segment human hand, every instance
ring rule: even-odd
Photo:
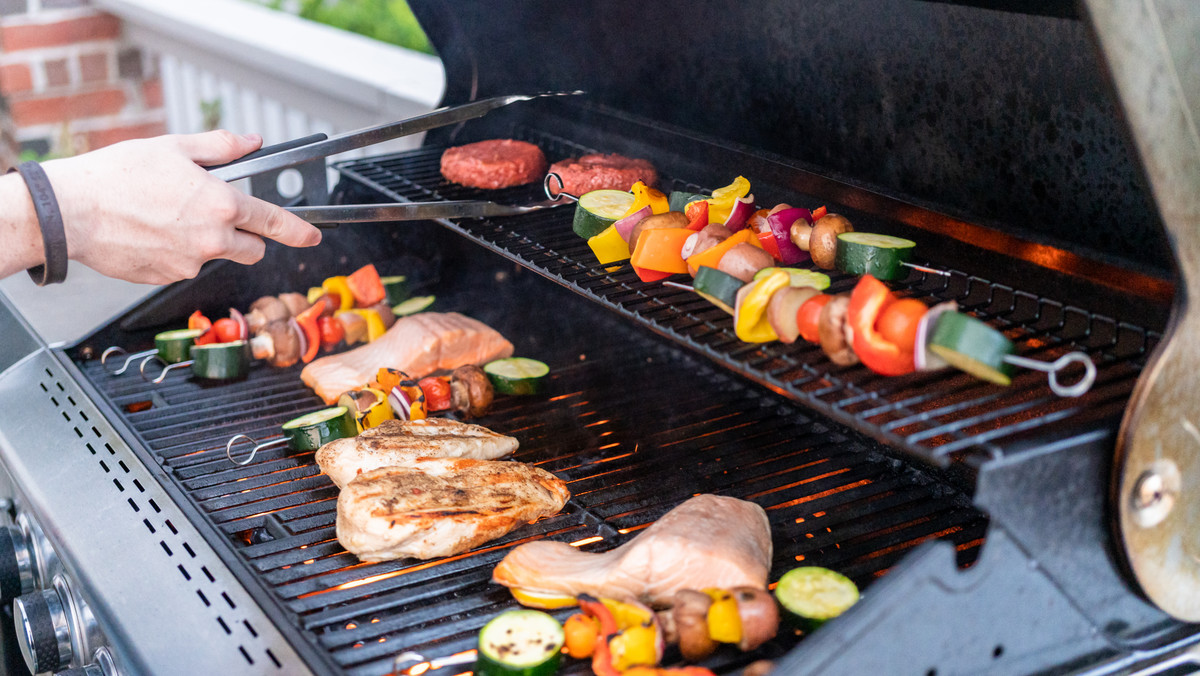
[[[123,142],[71,158],[48,161],[43,166],[54,189],[63,215],[70,257],[106,275],[134,282],[163,284],[195,276],[203,263],[218,257],[252,265],[265,255],[264,236],[294,247],[310,247],[321,242],[321,231],[281,208],[249,196],[209,174],[202,167],[230,162],[261,147],[262,139],[256,135],[240,136],[224,130],[198,134],[165,136]]]

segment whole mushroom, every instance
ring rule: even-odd
[[[707,620],[708,610],[713,600],[705,593],[694,590],[680,590],[675,593],[672,612],[680,650],[685,660],[692,662],[701,661],[716,651],[718,644],[710,637]]]
[[[817,221],[811,228],[800,218],[791,227],[789,235],[793,243],[801,249],[809,252],[813,262],[817,267],[824,269],[833,269],[835,265],[837,246],[837,235],[853,231],[853,227],[849,220],[838,214],[828,213]]]
[[[253,302],[245,316],[251,335],[257,334],[264,326],[273,321],[288,319],[291,315],[287,306],[277,296],[264,296]]]
[[[858,362],[858,358],[851,348],[852,338],[847,335],[849,331],[847,320],[850,299],[848,295],[837,295],[822,308],[818,322],[818,330],[821,347],[828,357],[836,364],[843,366],[853,365]]]
[[[452,373],[450,382],[451,392],[451,408],[460,415],[467,418],[479,417],[485,414],[490,407],[494,398],[494,388],[483,369],[475,365],[467,365],[456,368]]]

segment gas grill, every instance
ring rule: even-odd
[[[340,226],[314,251],[270,246],[263,263],[247,268],[221,261],[149,298],[72,347],[47,349],[6,302],[0,306],[0,400],[13,414],[0,423],[0,451],[13,520],[0,535],[0,594],[13,599],[22,650],[44,671],[97,674],[183,673],[462,674],[482,624],[516,602],[490,579],[493,566],[516,544],[549,537],[595,553],[617,547],[693,494],[715,493],[757,502],[769,515],[775,550],[770,580],[798,564],[833,567],[857,582],[864,596],[848,613],[809,635],[788,629],[753,654],[723,648],[704,665],[723,675],[768,658],[780,674],[1191,673],[1200,636],[1178,605],[1147,588],[1145,548],[1119,522],[1129,510],[1122,465],[1140,452],[1125,436],[1179,321],[1160,232],[1164,224],[1180,248],[1175,209],[1156,222],[1153,198],[1170,207],[1156,162],[1132,160],[1113,101],[1129,101],[1128,79],[1114,48],[1113,14],[1090,4],[1005,2],[773,3],[750,9],[694,2],[588,7],[529,2],[479,11],[412,2],[446,63],[448,103],[500,93],[583,87],[589,97],[532,101],[429,136],[418,150],[339,163],[333,191],[304,189],[339,204],[476,199],[517,205],[543,199],[540,185],[485,192],[448,184],[438,170],[444,148],[484,138],[517,138],[538,144],[552,161],[594,151],[652,159],[667,190],[706,191],[744,174],[761,204],[827,205],[863,230],[914,238],[921,263],[948,275],[914,271],[890,287],[928,304],[948,300],[1008,334],[1022,356],[1046,361],[1084,350],[1098,367],[1094,385],[1077,399],[1053,395],[1042,372],[1024,371],[1002,388],[951,369],[880,378],[861,366],[837,367],[814,345],[746,344],[735,338],[729,316],[689,291],[639,281],[627,264],[607,270],[571,230],[572,206],[510,217]],[[438,299],[433,310],[458,311],[486,322],[553,370],[545,397],[501,397],[481,423],[521,440],[517,458],[567,480],[572,497],[564,510],[469,552],[437,560],[361,563],[335,540],[336,490],[308,454],[269,447],[241,467],[225,454],[231,437],[276,438],[281,423],[324,405],[299,379],[299,369],[256,364],[243,381],[213,385],[174,371],[155,386],[132,374],[112,376],[96,357],[110,344],[138,350],[198,309],[219,316],[265,295],[302,290],[370,262]],[[887,39],[853,41],[858,50],[813,63],[771,51],[789,36],[813,36],[803,51],[843,44],[846,25],[896,38],[933,21],[932,40],[894,54]],[[1028,72],[992,78],[988,97],[923,53],[936,43],[962,45],[961,25],[978,42],[955,62],[982,79],[1008,57],[1021,58]],[[1177,484],[1152,488],[1143,474],[1136,495],[1164,518],[1189,504]],[[919,100],[898,114],[886,96],[924,76],[930,90],[963,110]],[[848,71],[884,53],[877,79],[858,90],[838,89]],[[681,51],[652,36],[669,23],[709,48]],[[839,104],[831,126],[820,111],[784,102],[798,91]],[[1110,97],[1085,27],[1094,28],[1121,95]],[[1084,113],[1068,109],[1084,92],[1109,96]],[[1123,109],[1146,158],[1142,120],[1127,102]],[[832,272],[831,294],[851,290],[857,279]],[[934,165],[969,149],[973,161],[935,171]],[[718,36],[747,49],[712,54]],[[1078,152],[1084,173],[1055,164]],[[923,127],[907,136],[894,125],[919,118]],[[1174,578],[1185,606],[1194,580]],[[794,112],[795,127],[784,128],[773,110]],[[1175,25],[1200,25],[1179,5]],[[1021,118],[1026,106],[1048,114],[1049,120]],[[681,99],[703,85],[711,100]],[[588,665],[574,660],[563,670],[586,674]],[[1153,197],[1136,167],[1148,165]],[[888,156],[873,167],[860,153]],[[1009,177],[988,188],[986,175]]]

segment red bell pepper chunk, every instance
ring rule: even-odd
[[[198,310],[188,317],[188,330],[200,330],[205,331],[193,341],[197,345],[213,344],[218,342],[216,334],[212,329],[212,322]]]
[[[386,293],[380,277],[374,265],[368,264],[346,277],[346,282],[352,293],[357,307],[370,307],[383,301],[386,297]]]
[[[684,214],[688,217],[689,221],[686,227],[691,230],[696,231],[701,230],[708,225],[709,209],[709,202],[706,200],[699,200],[686,204]]]
[[[608,640],[618,632],[618,625],[610,610],[599,600],[584,593],[578,597],[579,604],[585,615],[596,618],[600,624],[600,632],[595,644],[592,666],[593,671],[596,676],[620,676],[620,672],[614,667]]]
[[[641,268],[635,266],[631,266],[634,270],[640,280],[644,282],[653,282],[660,281],[669,277],[675,273],[669,272],[663,272]]]
[[[886,339],[876,331],[875,324],[883,310],[894,298],[887,286],[870,275],[865,275],[859,282],[852,293],[847,313],[847,319],[853,331],[853,341],[852,348],[863,364],[880,375],[902,375],[915,371],[914,354],[912,350],[906,351]]]
[[[811,218],[813,223],[814,223],[821,218],[827,214],[827,207],[823,205],[819,207],[811,212]]]
[[[773,233],[769,229],[764,232],[757,232],[757,237],[764,251],[768,253],[777,261],[781,260],[781,256],[778,242]]]
[[[307,349],[301,358],[304,364],[310,363],[316,356],[321,346],[321,334],[318,322],[324,308],[324,304],[316,303],[295,318],[305,335]]]

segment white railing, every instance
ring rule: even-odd
[[[439,59],[315,23],[240,0],[93,0],[95,5],[122,18],[125,39],[156,56],[160,67],[169,131],[180,134],[204,130],[206,109],[219,101],[220,126],[240,133],[258,132],[267,145],[320,132],[334,134],[430,111],[440,101],[444,87],[444,72]],[[412,136],[365,152],[375,153],[417,146],[421,138]],[[353,157],[365,151],[338,156]]]
[[[124,40],[151,53],[160,65],[170,132],[186,133],[204,130],[202,102],[221,101],[221,125],[238,133],[261,132],[267,145],[320,132],[333,134],[429,112],[441,100],[445,74],[438,59],[317,24],[239,0],[93,0],[94,4],[123,19]],[[154,289],[106,278],[80,265],[73,265],[66,284],[53,288],[35,288],[23,274],[0,281],[0,291],[9,296],[47,341],[54,343],[78,338]],[[416,135],[337,158],[415,147],[421,140]]]

